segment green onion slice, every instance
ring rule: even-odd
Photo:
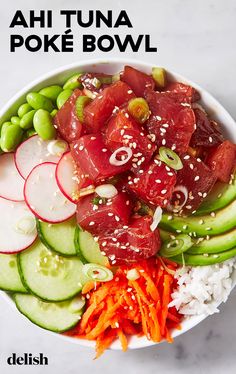
[[[146,100],[142,98],[133,98],[135,99],[131,99],[128,104],[128,111],[131,116],[140,123],[142,124],[146,122],[150,115],[150,110],[148,104]]]
[[[159,254],[164,257],[172,257],[183,253],[189,249],[193,244],[193,242],[190,236],[189,235],[181,234],[183,235],[178,235],[175,239],[164,243],[162,246]]]
[[[87,104],[91,102],[91,98],[90,98],[87,96],[79,96],[77,99],[75,104],[77,117],[78,117],[79,121],[83,123],[84,121],[84,109]]]
[[[157,86],[161,88],[164,88],[166,84],[166,73],[165,69],[164,69],[160,67],[153,67],[152,70],[152,77],[154,80]]]
[[[100,265],[89,263],[90,264],[85,264],[83,267],[83,273],[89,278],[94,281],[106,282],[109,281],[113,279],[113,275],[112,271],[105,267]]]
[[[170,149],[166,147],[160,147],[159,150],[159,159],[162,161],[170,167],[176,170],[179,170],[183,168],[183,166],[182,162],[180,158],[175,152]]]

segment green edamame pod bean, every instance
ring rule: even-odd
[[[65,89],[69,89],[73,90],[77,88],[82,88],[82,86],[81,82],[78,81],[79,77],[83,74],[82,73],[78,73],[76,74],[75,74],[68,79],[65,83],[63,87],[64,91]]]
[[[72,94],[74,92],[70,89],[66,89],[62,91],[57,98],[57,106],[59,110],[69,98]]]
[[[1,137],[0,145],[2,150],[5,152],[9,152],[14,151],[20,142],[21,142],[23,134],[23,130],[17,125],[11,125],[5,129]]]
[[[21,118],[27,113],[33,109],[28,103],[25,103],[21,105],[18,110],[18,116]]]
[[[11,123],[15,125],[18,125],[19,127],[20,122],[20,118],[18,116],[14,116],[12,117],[11,118]]]
[[[26,139],[31,137],[32,136],[36,135],[37,133],[34,128],[30,128],[32,129],[28,129],[25,133]]]
[[[33,118],[36,112],[36,110],[31,110],[31,111],[27,113],[21,118],[20,123],[20,127],[25,130],[29,129],[33,127]]]
[[[9,126],[12,126],[12,124],[9,120],[9,122],[5,122],[2,124],[1,131],[1,137],[3,133]]]
[[[51,100],[44,96],[36,92],[32,92],[28,94],[26,98],[29,105],[31,105],[33,109],[37,110],[42,109],[43,109],[50,112],[53,110],[53,105]]]
[[[54,118],[56,115],[58,111],[57,109],[54,109],[51,113],[52,118]]]
[[[44,96],[53,101],[57,101],[56,100],[58,96],[62,91],[63,90],[61,86],[57,85],[53,85],[44,88],[39,91],[39,95],[40,94]]]
[[[56,129],[54,128],[52,118],[49,112],[45,110],[41,109],[40,109],[35,113],[33,121],[34,127],[38,135],[44,140],[50,140],[55,138],[56,136]]]

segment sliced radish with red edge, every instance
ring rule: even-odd
[[[14,153],[5,153],[0,156],[0,197],[13,201],[24,201],[23,188],[24,190],[24,180],[19,173],[15,165],[14,158]]]
[[[37,236],[36,224],[34,216],[24,202],[14,202],[0,198],[0,253],[8,254],[17,253],[22,251],[29,247],[35,240]]]
[[[56,223],[61,222],[66,220],[75,214],[76,209],[76,205],[68,200],[62,193],[59,188],[56,179],[55,175],[56,169],[57,164],[48,162],[39,165],[34,168],[29,175],[26,180],[24,190],[25,201],[31,210],[38,218],[50,223]]]
[[[52,151],[58,147],[55,147],[55,140],[51,141],[46,141],[42,140],[39,136],[36,135],[31,137],[19,145],[16,151],[15,156],[15,163],[18,170],[21,175],[25,180],[29,174],[33,169],[36,166],[45,162],[50,162],[57,163],[60,159],[63,153],[67,150],[68,146],[67,143],[61,140],[59,141],[65,144],[64,152],[62,148],[60,154],[56,154]]]
[[[70,152],[64,154],[57,165],[56,172],[56,179],[59,187],[61,191],[70,201],[74,203],[78,201],[77,194],[78,196],[78,182],[76,179],[76,167]]]

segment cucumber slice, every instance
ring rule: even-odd
[[[95,241],[93,237],[90,233],[86,231],[82,231],[78,226],[75,233],[75,244],[77,251],[78,254],[83,262],[86,262],[93,263],[105,266],[109,264],[108,258],[101,253],[98,243],[96,242]]]
[[[23,285],[18,271],[17,264],[17,256],[13,254],[14,255],[6,255],[0,254],[0,289],[5,291],[18,292],[23,292],[21,293],[27,292],[27,291]]]
[[[78,310],[74,310],[71,306],[73,305],[75,299],[69,301],[57,303],[48,303],[41,300],[32,295],[15,294],[14,299],[18,310],[32,322],[37,325],[45,329],[55,332],[63,332],[68,330],[74,327],[79,321],[83,312],[83,309]]]
[[[202,241],[198,244],[193,245],[187,252],[189,254],[203,254],[207,253],[208,254],[212,253],[214,254],[218,253],[223,252],[236,246],[236,227],[235,229],[225,233],[224,234],[211,237],[209,240],[204,240]]]
[[[46,301],[63,301],[71,298],[80,292],[83,286],[88,280],[83,273],[82,268],[83,264],[78,258],[74,257],[68,258],[62,257],[47,249],[39,240],[30,247],[30,249],[18,255],[18,263],[21,279],[25,287],[33,294]]]
[[[235,174],[231,184],[227,184],[219,182],[215,185],[209,194],[201,205],[197,211],[195,215],[200,215],[212,212],[220,209],[226,206],[231,203],[235,198],[236,200],[236,174]]]
[[[173,232],[177,233],[181,233],[194,234],[194,236],[201,237],[208,236],[206,235],[212,236],[221,234],[233,229],[236,227],[236,199],[231,204],[220,210],[216,212],[215,216],[209,215],[196,216],[184,217],[171,216],[170,214],[166,213],[162,215],[162,219],[159,225],[162,229]]]
[[[73,218],[61,223],[55,224],[49,224],[45,222],[37,220],[37,226],[38,234],[41,240],[45,246],[49,249],[57,252],[65,256],[76,256],[76,251],[74,241],[75,232],[76,228],[76,220],[73,216]]]

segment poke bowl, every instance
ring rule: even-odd
[[[77,344],[94,347],[100,340],[97,356],[106,348],[116,349],[141,348],[174,338],[187,331],[218,310],[218,305],[227,299],[236,282],[235,264],[236,248],[236,183],[234,174],[236,162],[236,123],[219,102],[204,89],[180,75],[148,63],[122,59],[84,61],[60,68],[38,79],[20,91],[0,110],[1,136],[1,163],[0,188],[0,205],[3,212],[0,251],[0,294],[31,321],[63,339]],[[202,184],[200,189],[193,187],[198,183]]]

